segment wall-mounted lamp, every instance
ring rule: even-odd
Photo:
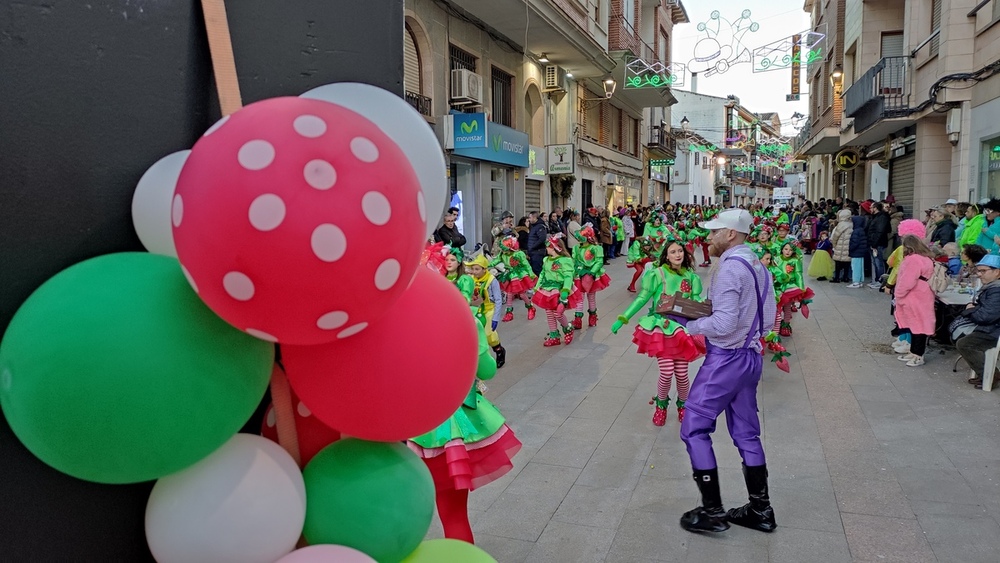
[[[682,129],[686,132],[690,130],[690,122],[689,120],[685,115],[680,122]]]
[[[610,99],[614,94],[617,84],[615,80],[609,76],[603,80],[603,85],[606,99]]]
[[[841,81],[843,77],[843,68],[841,64],[837,64],[834,68],[830,75],[830,79],[832,83],[836,83]]]
[[[570,72],[568,72],[564,75],[568,78],[573,78],[573,74]]]
[[[721,156],[717,158],[717,164],[721,165],[725,165],[726,163],[726,158]]]
[[[550,61],[545,53],[543,53],[538,57],[538,62],[543,63],[547,63]]]

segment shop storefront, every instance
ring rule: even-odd
[[[1000,198],[1000,97],[987,102],[971,108],[971,130],[969,137],[973,152],[969,155],[971,187],[968,200],[974,201],[984,198]]]
[[[531,145],[529,149],[529,162],[526,177],[524,195],[522,207],[512,211],[517,219],[530,211],[541,211],[542,195],[547,180],[546,163],[546,148]]]
[[[671,170],[671,166],[662,165],[654,166],[651,164],[649,168],[649,177],[647,198],[645,202],[652,205],[663,204],[670,202],[670,185],[669,183]]]
[[[528,137],[525,133],[487,120],[484,113],[453,113],[445,117],[444,138],[445,148],[450,150],[450,184],[452,196],[452,205],[460,209],[458,226],[468,240],[466,250],[470,250],[478,242],[490,243],[491,237],[490,230],[505,210],[518,211],[525,200],[525,170],[529,165],[529,150]]]
[[[605,178],[606,190],[605,207],[610,210],[614,210],[620,207],[624,207],[630,205],[638,206],[640,203],[640,197],[642,186],[642,182],[641,178],[617,174],[608,173]]]

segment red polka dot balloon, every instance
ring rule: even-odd
[[[419,262],[425,227],[423,196],[414,170],[398,145],[365,117],[330,102],[292,97],[270,99],[249,105],[216,124],[195,144],[179,178],[172,205],[173,234],[178,256],[192,287],[214,312],[237,328],[264,340],[299,345],[324,343],[357,334],[386,312],[407,286]]]

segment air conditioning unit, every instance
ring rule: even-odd
[[[454,69],[451,75],[451,102],[454,104],[479,104],[482,100],[482,77],[475,72],[465,69]]]
[[[546,65],[544,69],[543,88],[543,92],[565,91],[564,85],[566,77],[566,71],[557,65]]]

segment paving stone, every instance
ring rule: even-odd
[[[633,392],[627,389],[607,387],[594,389],[580,404],[572,413],[573,417],[613,421],[619,414]]]
[[[575,485],[569,491],[553,517],[554,520],[566,523],[599,528],[616,529],[628,505],[633,494],[632,490],[619,488],[601,488],[582,485]]]
[[[477,547],[487,552],[499,562],[504,563],[519,563],[526,560],[530,552],[534,547],[535,543],[528,541],[515,539],[483,533],[475,533],[475,540]]]
[[[940,470],[930,471],[920,468],[901,468],[895,470],[899,483],[908,499],[969,504],[978,504],[980,498],[976,495],[960,472],[956,470]]]
[[[918,517],[920,525],[931,547],[941,561],[996,561],[1000,548],[1000,527],[993,518],[977,517],[973,518],[943,515],[922,515]]]
[[[596,487],[632,489],[638,481],[643,469],[646,464],[646,460],[632,457],[619,457],[599,455],[595,452],[577,480],[577,484]]]
[[[608,555],[608,561],[634,561],[649,560],[679,563],[685,561],[688,549],[687,545],[691,535],[679,527],[679,515],[661,515],[651,512],[630,510],[626,512],[618,529]]]
[[[545,464],[578,468],[585,467],[597,447],[597,442],[592,439],[582,439],[551,436],[534,457],[534,461]]]
[[[531,461],[508,486],[506,492],[536,498],[556,497],[561,501],[572,486],[581,472],[579,469],[569,467],[545,464]]]
[[[895,563],[910,563],[933,562],[937,561],[916,519],[904,519],[846,513],[842,515],[844,528],[852,556],[857,560],[870,561],[883,561]]]
[[[839,508],[843,512],[902,518],[915,518],[900,485],[894,481],[837,478],[832,480]]]
[[[604,561],[613,541],[616,532],[614,528],[595,528],[553,520],[548,525],[529,554],[526,561],[531,562],[545,563],[561,561],[586,563],[591,562],[597,563]]]
[[[826,563],[848,563],[852,561],[851,554],[843,532],[830,532],[784,527],[779,521],[779,529],[770,535],[768,549],[768,562],[773,563],[800,563],[816,561]]]
[[[562,496],[552,495],[541,496],[537,495],[511,494],[505,491],[490,507],[472,528],[477,535],[481,532],[486,534],[531,542],[536,542],[544,529],[548,524],[562,500]]]

